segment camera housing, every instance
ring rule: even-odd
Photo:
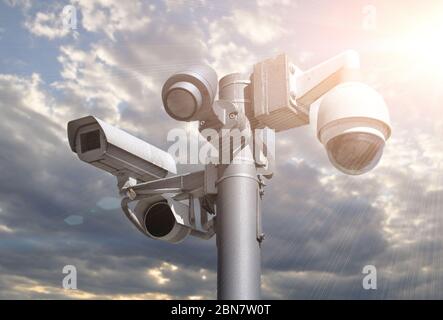
[[[87,116],[69,122],[67,128],[69,143],[72,151],[78,154],[79,159],[112,174],[117,177],[130,177],[145,182],[165,177],[170,173],[176,174],[176,164],[172,156],[166,152],[124,131],[112,126],[93,116]]]
[[[172,243],[178,243],[183,241],[191,233],[192,229],[189,219],[189,206],[183,203],[164,196],[156,196],[144,199],[143,199],[138,202],[134,210],[136,218],[143,229],[146,235],[154,239],[166,241]]]
[[[177,120],[184,121],[205,120],[212,116],[212,106],[217,92],[218,82],[216,73],[211,67],[204,65],[199,65],[177,73],[171,76],[165,83],[162,89],[162,98],[164,107],[167,113],[173,118]]]
[[[338,169],[346,174],[357,175],[367,172],[377,165],[381,157],[385,143],[391,135],[391,128],[388,110],[382,96],[369,86],[359,82],[345,82],[336,86],[324,95],[319,107],[317,122],[317,137],[325,147],[331,163]]]

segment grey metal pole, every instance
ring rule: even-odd
[[[244,158],[236,158],[234,163],[227,165],[220,165],[218,175],[217,216],[216,226],[218,269],[217,277],[218,293],[218,299],[224,300],[233,299],[237,300],[254,299],[260,299],[261,262],[260,245],[257,239],[257,220],[259,207],[259,185],[257,177],[257,172],[249,145]],[[248,92],[249,76],[240,74],[232,74],[220,79],[220,99],[228,100],[238,105],[243,112],[245,112],[245,106],[248,102],[248,96],[244,91]]]

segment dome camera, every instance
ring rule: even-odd
[[[388,109],[381,95],[365,84],[357,82],[346,82],[336,86],[324,96],[319,107],[317,122],[317,137],[326,148],[329,160],[338,170],[351,175],[358,175],[368,172],[378,164],[382,155],[385,143],[391,134],[391,130]]]

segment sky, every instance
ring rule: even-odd
[[[0,5],[0,266],[0,299],[203,299],[216,297],[216,239],[205,241],[190,237],[178,245],[152,240],[137,231],[121,212],[115,178],[80,161],[70,150],[66,133],[67,121],[87,115],[94,115],[164,149],[168,149],[167,132],[174,128],[188,126],[170,118],[163,109],[160,95],[162,84],[173,73],[189,66],[204,63],[211,65],[220,77],[231,72],[250,72],[255,63],[285,52],[294,64],[304,70],[348,49],[360,52],[363,81],[382,94],[389,108],[393,133],[386,145],[382,160],[374,170],[362,176],[346,176],[329,164],[325,150],[315,137],[315,123],[277,134],[276,147],[277,166],[273,179],[267,182],[263,207],[263,225],[266,238],[262,247],[262,296],[269,299],[443,299],[443,122],[442,118],[443,42],[443,1],[299,0],[212,1],[208,0],[121,1],[113,0],[32,1],[28,0],[1,0]],[[63,268],[66,264],[76,266],[78,280],[77,291],[62,288]],[[368,265],[376,266],[377,290],[364,290],[362,269]],[[62,16],[63,8],[70,4],[77,10],[77,29],[64,28]]]

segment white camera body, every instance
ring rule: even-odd
[[[218,81],[216,72],[211,67],[204,65],[199,66],[195,66],[189,69],[173,74],[165,83],[162,89],[162,97],[164,108],[169,115],[176,120],[185,121],[206,120],[213,115],[212,105],[217,94]]]
[[[317,121],[317,137],[327,150],[329,158],[335,167],[346,173],[353,175],[365,173],[374,167],[380,159],[384,145],[391,134],[391,128],[388,110],[382,96],[369,86],[359,82],[344,82],[331,89],[322,99],[319,107]]]
[[[110,173],[118,177],[131,177],[144,182],[166,177],[168,173],[176,174],[176,164],[172,156],[166,152],[142,140],[106,123],[96,117],[88,116],[68,122],[68,137],[71,149],[76,153],[81,160]]]

